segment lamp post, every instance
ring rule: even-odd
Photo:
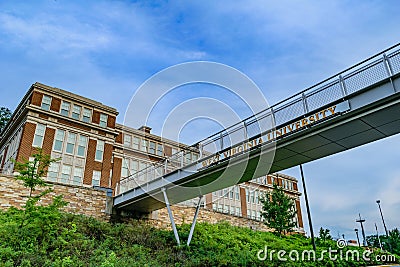
[[[357,227],[355,230],[354,228],[357,238],[359,248],[361,246],[360,243],[358,231]]]
[[[359,219],[355,221],[358,222],[359,222],[361,226],[362,233],[363,239],[363,246],[364,246],[368,245],[366,243],[365,231],[364,230],[363,224],[365,221],[365,219],[362,219],[360,213],[359,215]]]
[[[375,226],[378,240],[381,251],[384,250],[382,248],[382,244],[380,240],[378,229],[376,224],[375,222]]]
[[[307,194],[305,180],[302,166],[300,163],[300,168],[302,180],[303,188],[305,199],[307,211],[308,219],[311,235],[313,250],[316,251],[316,247],[314,235],[313,228],[310,211],[308,200],[308,196]]]
[[[376,202],[378,205],[380,212],[383,224],[387,238],[389,236],[388,232],[384,219],[380,204],[380,200],[377,200]]]

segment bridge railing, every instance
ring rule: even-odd
[[[117,185],[116,194],[120,194],[136,187],[142,186],[175,170],[180,169],[193,164],[201,164],[198,166],[207,166],[200,163],[208,160],[217,154],[239,144],[243,143],[255,137],[264,135],[272,130],[295,120],[311,112],[322,108],[336,101],[347,98],[348,96],[399,73],[400,73],[400,44],[397,44],[331,77],[288,98],[242,121],[199,142],[183,151],[181,151],[163,160],[124,179]]]

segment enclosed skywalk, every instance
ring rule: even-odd
[[[279,171],[384,138],[400,132],[400,45],[396,45],[275,105],[195,144],[187,151],[183,151],[151,167],[120,181],[117,187],[113,208],[130,212],[149,212],[166,206],[166,202],[174,204],[271,173]],[[194,154],[198,154],[197,158],[187,157]]]

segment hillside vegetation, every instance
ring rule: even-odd
[[[250,229],[231,226],[225,223],[216,224],[198,223],[190,247],[183,246],[177,247],[172,231],[155,229],[142,221],[131,221],[127,223],[114,223],[102,222],[92,218],[60,212],[56,205],[48,207],[37,207],[29,212],[12,208],[5,212],[0,212],[0,266],[130,266],[281,266],[365,266],[366,262],[329,261],[326,256],[324,261],[309,262],[278,261],[275,253],[272,260],[260,261],[257,257],[257,252],[268,245],[268,250],[295,249],[300,251],[311,249],[309,239],[298,235],[279,237],[271,233],[254,231]],[[182,225],[179,229],[181,239],[186,241],[190,225]],[[336,249],[336,243],[324,244]],[[319,245],[319,250],[324,249]]]

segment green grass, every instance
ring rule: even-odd
[[[112,223],[102,222],[92,218],[64,213],[39,207],[34,214],[26,215],[23,211],[12,208],[7,211],[0,212],[0,266],[98,266],[102,267],[115,266],[244,266],[365,266],[366,262],[359,262],[331,261],[326,258],[322,261],[316,262],[282,262],[277,260],[276,253],[272,260],[261,261],[257,259],[257,252],[267,246],[269,250],[311,250],[309,239],[299,235],[294,235],[286,237],[278,237],[271,233],[254,231],[250,229],[230,226],[226,223],[213,224],[201,223],[197,224],[193,239],[190,247],[183,246],[177,247],[172,231],[155,229],[144,222],[132,220],[127,223]],[[184,225],[178,228],[181,240],[185,242],[188,236],[190,225]],[[324,244],[336,248],[335,242]],[[30,222],[25,225],[21,226],[21,222]],[[320,251],[325,247],[319,246]]]

